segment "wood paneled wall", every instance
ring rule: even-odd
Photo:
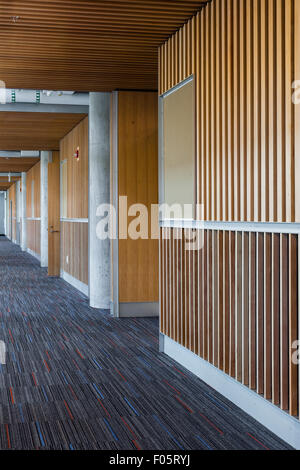
[[[157,93],[147,92],[118,92],[118,197],[127,196],[128,208],[133,204],[144,204],[151,215],[151,204],[158,204],[158,124]],[[159,294],[158,274],[159,270],[159,249],[158,240],[144,239],[133,240],[128,238],[119,240],[119,302],[158,302]],[[128,225],[134,218],[128,217]],[[149,230],[151,221],[149,216]]]
[[[9,189],[8,192],[9,203],[8,224],[8,232],[10,239],[16,241],[17,233],[17,228],[16,223],[17,225],[16,216],[16,197],[17,199],[16,188],[17,186],[15,182]],[[11,212],[11,208],[12,206],[12,210]]]
[[[9,189],[9,208],[11,203],[12,205],[12,217],[16,218],[16,183],[14,183]]]
[[[41,251],[40,243],[41,239],[41,227],[40,220],[27,220],[26,224],[27,236],[27,247],[32,251],[38,255],[40,255]]]
[[[88,286],[88,223],[70,222],[61,222],[61,269]]]
[[[299,364],[292,362],[292,354],[297,353],[298,346],[295,342],[300,339],[298,330],[299,316],[297,291],[300,278],[299,235],[206,230],[198,232],[200,243],[196,250],[190,251],[185,249],[190,234],[182,229],[162,228],[160,246],[161,254],[161,331],[174,340],[261,395],[296,417],[299,413],[300,400],[299,377]]]
[[[27,233],[27,247],[32,251],[38,255],[40,255],[40,215],[41,217],[40,210],[40,162],[39,162],[31,168],[27,173],[26,178],[26,209],[27,221],[26,225]],[[32,218],[32,201],[34,205],[34,218],[38,220],[27,220]],[[32,196],[32,190],[34,191]]]
[[[88,141],[89,137],[88,118],[85,118],[68,134],[60,141],[60,157],[61,161],[66,160],[66,176],[63,180],[67,187],[63,189],[63,197],[66,197],[66,211],[67,219],[80,219],[75,222],[69,221],[61,221],[61,269],[82,282],[88,285],[88,223],[79,220],[88,218]],[[79,158],[78,160],[73,156],[79,147]]]
[[[294,124],[295,138],[295,174],[298,175],[300,174],[300,131],[299,133],[300,125],[300,63],[300,55],[299,51],[300,47],[300,2],[296,1],[294,5],[294,16],[295,20],[294,23],[295,27],[294,32],[294,77],[298,81],[298,103],[295,107],[295,120]],[[300,221],[300,204],[297,202],[300,201],[300,185],[295,183],[295,217],[296,221]]]
[[[88,218],[88,118],[85,118],[69,133],[60,141],[60,161],[67,160],[67,218]],[[73,158],[78,147],[79,149],[79,159]]]
[[[34,218],[40,218],[40,162],[39,162],[31,168],[27,173],[26,178],[26,210],[27,218],[32,218],[32,200],[34,203]],[[34,190],[34,194],[32,197],[32,186]],[[35,183],[32,185],[32,181]]]
[[[159,91],[161,95],[187,77],[194,73],[196,82],[197,172],[198,202],[204,204],[204,220],[283,222],[300,222],[300,190],[296,180],[299,170],[300,139],[299,135],[300,117],[299,105],[292,104],[292,82],[300,77],[300,11],[299,0],[213,0],[166,42],[159,49]]]

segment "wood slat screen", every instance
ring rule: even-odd
[[[255,233],[215,230],[205,230],[201,232],[202,248],[189,252],[185,248],[186,241],[190,238],[189,229],[162,228],[160,244],[160,286],[161,332],[274,403],[294,416],[298,416],[300,403],[299,366],[293,359],[293,354],[297,355],[297,343],[300,339],[298,330],[299,320],[299,310],[297,289],[300,279],[300,263],[299,248],[300,236],[289,234]]]
[[[300,114],[300,104],[295,106],[292,101],[292,84],[296,79],[300,80],[300,6],[298,0],[213,0],[159,48],[159,93],[162,94],[192,74],[196,77],[196,98],[198,202],[204,204],[204,220],[283,222],[300,222],[300,189],[296,179],[299,169],[300,140],[299,136]]]

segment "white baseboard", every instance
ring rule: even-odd
[[[232,402],[294,448],[300,451],[300,420],[290,416],[285,412],[247,387],[243,385],[184,347],[163,334],[162,348],[163,352],[179,363]]]
[[[63,270],[61,270],[60,273],[61,278],[62,278],[71,285],[81,292],[87,296],[88,296],[88,285],[77,279],[72,276],[68,273]]]
[[[30,255],[34,257],[40,261],[41,260],[40,255],[36,253],[32,250],[28,248],[26,250]]]

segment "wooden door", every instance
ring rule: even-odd
[[[60,276],[60,159],[59,152],[56,151],[52,153],[52,160],[48,165],[48,276]]]

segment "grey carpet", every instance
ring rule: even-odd
[[[39,267],[38,261],[1,236],[0,243],[0,339],[7,344],[7,361],[0,369],[0,449],[149,449],[153,450],[202,449],[289,449],[287,445],[258,423],[204,383],[165,355],[158,352],[158,319],[114,319],[106,312],[89,308],[87,298],[60,279],[48,278],[45,270]]]

